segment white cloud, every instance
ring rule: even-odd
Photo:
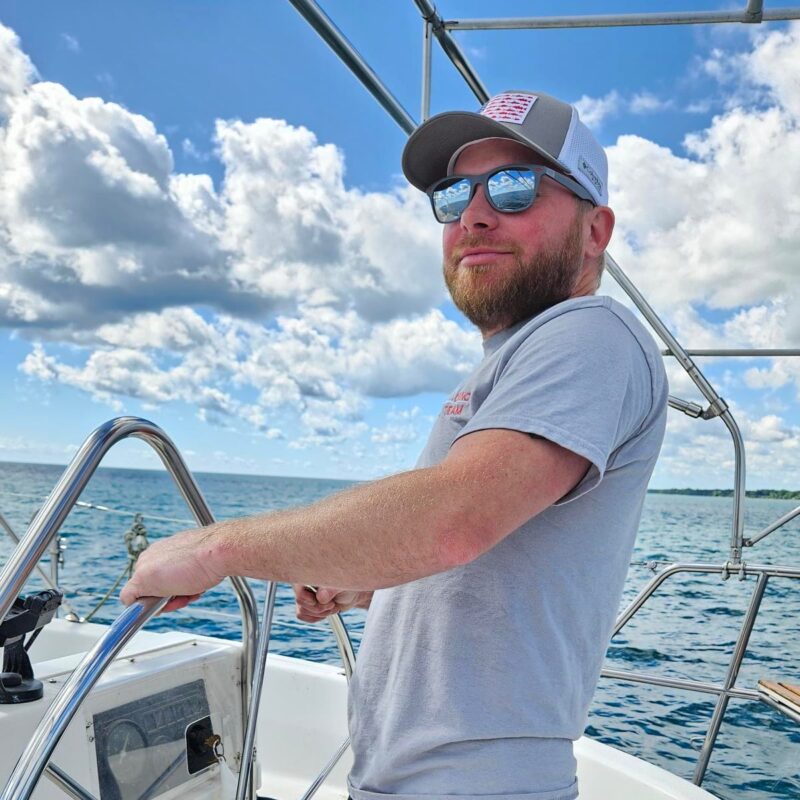
[[[432,220],[424,196],[409,188],[389,193],[364,193],[343,186],[344,161],[340,152],[333,145],[318,145],[313,134],[304,128],[295,128],[280,120],[261,119],[249,124],[238,122],[217,122],[218,153],[226,169],[222,195],[225,203],[224,243],[234,254],[231,273],[244,284],[268,296],[285,300],[300,298],[313,306],[353,307],[364,319],[381,320],[424,311],[443,300],[443,288],[438,268],[440,231]]]
[[[743,85],[772,80],[766,87],[771,100],[766,106],[737,106],[714,118],[709,127],[685,138],[686,155],[679,155],[637,136],[623,136],[609,151],[612,202],[620,223],[611,249],[633,278],[657,306],[670,309],[689,302],[737,312],[739,306],[789,307],[796,296],[796,254],[800,245],[800,206],[793,177],[800,171],[800,122],[793,86],[800,81],[800,62],[786,57],[789,37],[796,47],[800,44],[800,27],[792,26],[787,33],[774,33],[760,38],[752,52],[731,58]],[[772,54],[776,61],[774,73],[761,66]],[[798,336],[798,326],[793,323],[789,335]]]
[[[95,332],[79,332],[70,340],[88,353],[78,365],[71,351],[69,363],[36,344],[21,366],[23,373],[44,382],[56,381],[86,392],[102,402],[119,404],[118,398],[132,398],[154,405],[180,401],[197,407],[201,420],[230,427],[236,419],[273,440],[283,435],[274,422],[283,416],[300,422],[306,432],[304,443],[355,436],[367,431],[362,421],[367,397],[409,396],[422,391],[447,391],[465,375],[480,356],[479,336],[464,330],[435,310],[417,319],[368,324],[351,311],[342,315],[322,309],[309,309],[303,316],[279,318],[275,329],[223,316],[208,322],[190,308],[138,314],[122,322],[100,325]],[[390,424],[399,430],[411,424],[418,416],[418,411],[395,414]],[[258,400],[249,404],[236,399],[237,390],[256,391]]]
[[[2,27],[0,96],[9,116],[0,130],[0,296],[0,322],[44,328],[88,328],[123,314],[187,304],[205,304],[236,315],[263,315],[278,309],[290,312],[300,303],[354,310],[365,319],[380,321],[428,310],[443,300],[437,225],[432,221],[423,196],[407,187],[386,193],[365,193],[345,187],[343,155],[332,145],[319,145],[311,132],[280,120],[218,121],[214,140],[226,174],[219,192],[208,175],[176,175],[168,143],[148,119],[99,98],[78,99],[57,83],[32,82],[35,76],[13,33]],[[196,147],[186,139],[183,150],[197,156]]]
[[[599,128],[606,117],[616,114],[622,105],[622,99],[619,93],[615,89],[602,97],[596,98],[585,95],[574,102],[582,121],[591,129]]]
[[[628,96],[622,94],[616,90],[612,90],[602,97],[592,97],[584,95],[574,103],[580,115],[581,120],[590,128],[599,129],[607,118],[618,115],[625,111],[638,115],[649,114],[674,108],[674,101],[670,99],[663,99],[648,91],[641,91]]]
[[[41,337],[21,367],[31,379],[64,383],[117,406],[128,397],[153,405],[183,401],[213,424],[240,425],[276,439],[290,417],[305,426],[297,447],[358,437],[388,448],[402,445],[414,432],[414,420],[392,419],[382,432],[362,419],[370,399],[452,389],[479,356],[478,339],[436,310],[444,296],[439,264],[439,231],[421,194],[406,188],[368,193],[346,186],[344,156],[333,144],[320,144],[312,132],[275,119],[217,121],[214,144],[224,177],[217,187],[207,174],[176,175],[168,142],[148,119],[99,98],[78,99],[58,84],[39,82],[14,33],[0,26],[0,323]],[[677,153],[637,136],[622,136],[610,151],[613,204],[619,221],[612,253],[689,346],[780,346],[800,340],[795,264],[800,242],[800,205],[794,183],[800,167],[800,63],[795,57],[800,28],[758,36],[749,53],[717,53],[705,63],[707,72],[727,81],[734,102],[707,127],[686,139],[684,152]],[[577,102],[584,122],[595,127],[614,114],[658,111],[670,103],[645,92],[627,97],[613,91],[600,98],[583,97]],[[800,379],[797,368],[778,360],[754,366],[743,375],[747,385],[775,389]],[[755,442],[788,448],[787,422],[753,414]],[[696,398],[696,392],[672,365],[670,381],[675,393]],[[727,319],[711,325],[702,316],[703,304],[727,313]]]
[[[635,114],[646,114],[653,113],[669,109],[673,107],[673,101],[660,98],[650,92],[645,91],[633,95],[629,103],[629,110]]]
[[[63,41],[66,46],[70,51],[75,53],[79,53],[81,49],[80,44],[77,38],[73,36],[68,33],[62,33],[61,37]]]
[[[208,161],[211,157],[210,153],[203,152],[198,149],[191,139],[187,138],[182,139],[181,147],[183,152],[186,156],[202,162]]]
[[[0,24],[0,122],[11,113],[14,100],[22,95],[24,91],[37,76],[36,71],[31,61],[21,50],[19,39],[12,30]]]
[[[703,488],[731,488],[734,483],[734,448],[730,434],[719,418],[709,421],[693,419],[671,409],[668,419],[667,433],[654,477],[659,485],[676,486],[693,486]],[[730,408],[744,436],[747,474],[747,488],[794,488],[791,477],[800,471],[800,426],[793,425],[775,414],[756,415],[750,413],[733,402]]]

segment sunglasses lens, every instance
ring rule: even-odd
[[[438,221],[444,223],[457,221],[469,203],[471,191],[470,181],[463,179],[456,178],[454,179],[446,179],[438,184],[431,194],[432,201],[435,215]]]
[[[536,174],[528,169],[514,168],[516,169],[503,169],[490,176],[487,182],[487,191],[492,203],[497,210],[507,213],[512,213],[525,210],[531,206],[536,196]]]

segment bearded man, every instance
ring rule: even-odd
[[[444,277],[454,302],[483,334],[484,359],[444,404],[415,469],[346,491],[309,507],[221,523],[160,542],[144,552],[122,597],[126,603],[145,595],[176,596],[167,607],[179,607],[231,574],[295,583],[299,618],[314,621],[357,604],[370,609],[351,687],[349,717],[354,763],[348,782],[353,800],[424,800],[454,796],[475,800],[574,800],[578,792],[572,742],[582,734],[623,587],[647,485],[664,433],[668,384],[656,345],[632,314],[609,298],[595,295],[615,217],[607,205],[607,164],[604,152],[572,106],[542,93],[506,92],[491,99],[479,113],[450,112],[431,118],[411,135],[403,155],[403,170],[412,184],[428,193],[436,219],[443,224]]]

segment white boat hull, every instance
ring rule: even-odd
[[[140,632],[102,678],[66,732],[51,760],[101,800],[111,795],[102,791],[97,765],[103,761],[126,788],[120,798],[138,797],[163,774],[159,765],[173,761],[172,774],[149,795],[160,800],[179,798],[233,800],[237,775],[235,770],[241,750],[241,707],[239,688],[239,644],[192,634]],[[298,800],[346,737],[346,681],[340,668],[270,654],[257,729],[259,795],[282,800]],[[45,683],[45,698],[29,704],[0,707],[0,728],[4,741],[0,753],[0,775],[6,780],[48,703],[85,652],[107,628],[103,626],[54,620],[42,633],[31,652],[37,677]],[[576,744],[581,800],[714,800],[712,795],[659,768],[596,741],[583,738]],[[189,777],[185,757],[173,758],[178,742],[150,743],[150,750],[136,750],[137,728],[147,736],[170,723],[170,715],[185,713],[153,699],[203,681],[214,731],[222,735],[225,761]],[[347,796],[346,777],[352,759],[348,750],[315,796],[323,800],[341,800]],[[33,796],[37,800],[64,800],[63,791],[43,776]],[[104,718],[115,709],[133,708],[130,722],[113,722],[105,735],[101,729]],[[98,738],[104,735],[114,755],[104,759]]]

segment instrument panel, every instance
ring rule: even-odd
[[[214,748],[215,737],[211,728],[209,707],[204,681],[199,679],[98,713],[93,715],[94,741],[98,771],[100,795],[104,800],[149,800],[191,779],[192,775],[216,763]],[[199,759],[194,742],[198,741],[197,730],[209,733],[200,737],[200,746],[203,750]],[[192,749],[191,758],[187,748],[187,738]]]

